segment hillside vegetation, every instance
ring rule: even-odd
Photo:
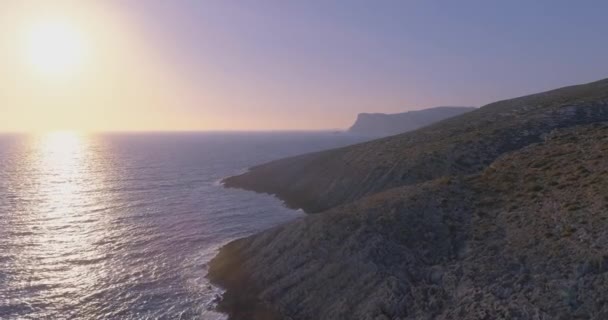
[[[232,243],[224,247],[211,264],[209,278],[228,289],[219,307],[238,319],[608,319],[608,221],[608,122],[608,80],[490,104],[478,110],[411,133],[340,149],[281,160],[254,168],[250,173],[230,180],[240,186],[277,194],[295,205],[299,204],[312,211],[327,210]],[[283,173],[292,176],[293,186],[284,181]],[[253,178],[266,180],[255,184]]]
[[[391,188],[423,182],[444,176],[475,173],[483,169],[503,153],[519,149],[532,143],[541,141],[543,135],[557,128],[608,120],[608,79],[588,84],[569,87],[519,98],[493,103],[468,113],[442,121],[419,130],[343,148],[303,155],[276,161],[255,167],[243,175],[228,178],[224,181],[226,186],[273,194],[286,201],[289,206],[301,208],[308,212],[318,212]]]

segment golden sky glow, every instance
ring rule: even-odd
[[[78,71],[87,58],[88,44],[85,37],[76,26],[71,25],[66,21],[59,20],[40,21],[33,25],[27,30],[26,43],[24,50],[24,55],[34,70],[50,77],[61,77]]]
[[[347,66],[341,57],[330,56],[328,61],[315,61],[317,54],[306,50],[286,51],[290,46],[276,41],[272,33],[281,30],[275,27],[270,34],[264,27],[265,21],[274,21],[261,16],[252,22],[248,12],[227,3],[120,0],[2,0],[0,7],[0,132],[42,132],[62,130],[83,131],[156,131],[322,129],[345,128],[355,119],[357,112],[378,111],[378,107],[394,107],[383,111],[403,111],[403,101],[394,97],[394,92],[408,92],[394,86],[382,86],[382,91],[367,90],[369,80],[377,84],[377,78],[345,74],[339,69]],[[304,42],[318,43],[319,30],[311,29]],[[250,43],[250,30],[263,39]],[[295,52],[301,52],[305,57],[291,58]],[[260,28],[251,28],[250,23],[259,24]]]
[[[186,129],[205,126],[203,121],[170,113],[175,105],[184,104],[188,98],[183,92],[180,82],[161,59],[153,55],[154,49],[146,46],[137,30],[121,15],[99,2],[89,1],[10,1],[0,4],[0,109],[0,131],[42,131],[65,130],[89,131],[138,130],[170,130],[182,127]]]
[[[601,15],[608,4],[572,7],[565,2],[548,6],[543,2],[527,1],[523,12],[519,2],[483,3],[475,1],[437,3],[433,1],[344,1],[279,1],[63,0],[0,0],[0,131],[47,131],[52,130],[104,131],[335,129],[350,127],[359,112],[401,112],[437,106],[479,106],[495,101],[606,77],[608,45],[600,40],[608,22]]]

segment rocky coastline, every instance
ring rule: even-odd
[[[227,290],[218,308],[234,319],[608,319],[608,251],[604,245],[608,240],[608,106],[608,83],[607,79],[498,102],[411,132],[342,148],[279,160],[255,167],[246,173],[225,180],[225,185],[275,195],[293,207],[300,207],[310,214],[305,218],[227,244],[210,264],[209,278]]]

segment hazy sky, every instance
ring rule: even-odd
[[[571,84],[587,82],[608,77],[607,1],[512,0],[406,1],[251,1],[155,0],[43,1],[0,0],[0,131],[20,131],[62,129],[91,130],[229,130],[323,129],[348,127],[359,112],[398,112],[441,105],[483,105],[490,102]],[[78,65],[45,56],[35,69],[20,43],[32,26],[42,20],[63,21],[77,32],[84,52]],[[59,65],[68,70],[64,74],[42,75],[40,64],[48,68]],[[69,39],[57,55],[73,50]]]

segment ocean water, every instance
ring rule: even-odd
[[[280,201],[270,196],[223,188],[218,182],[221,178],[238,173],[253,165],[281,157],[351,144],[363,139],[339,133],[272,133],[204,133],[83,135],[59,133],[36,136],[18,135],[0,135],[0,319],[222,319],[223,315],[213,312],[213,301],[221,291],[210,284],[205,277],[208,263],[220,246],[231,240],[301,217],[301,212],[285,208]]]

